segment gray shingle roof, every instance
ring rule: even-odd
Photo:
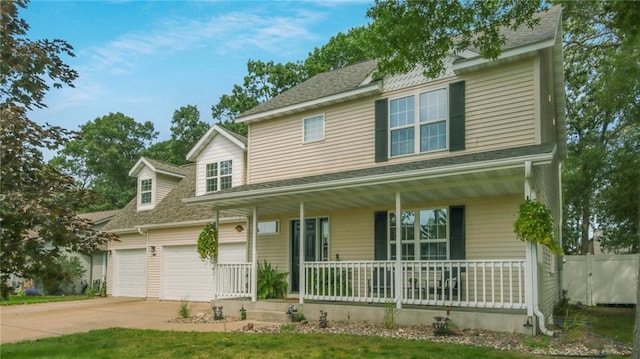
[[[557,29],[560,24],[561,10],[562,9],[561,5],[556,5],[545,11],[540,12],[536,15],[540,20],[539,24],[532,28],[525,26],[520,27],[515,31],[508,28],[504,28],[500,31],[506,36],[506,42],[503,46],[503,50],[506,50],[522,46],[539,42],[550,39],[554,39]]]
[[[162,161],[151,159],[147,157],[142,157],[146,160],[153,166],[158,170],[178,174],[183,176],[187,174],[189,172],[188,169],[187,170],[185,166],[179,166],[167,163]]]
[[[496,150],[478,153],[473,153],[447,157],[376,167],[317,175],[304,177],[251,184],[235,187],[217,192],[221,194],[259,190],[309,184],[314,184],[339,180],[349,179],[364,178],[372,176],[405,172],[424,169],[429,169],[475,163],[478,162],[499,160],[543,154],[551,154],[555,148],[555,144],[551,143],[534,145]]]
[[[180,167],[184,171],[186,176],[179,182],[177,186],[166,195],[164,199],[151,210],[137,211],[137,198],[133,198],[105,227],[103,230],[132,229],[137,226],[180,222],[209,219],[213,219],[213,213],[202,209],[197,206],[188,206],[182,202],[183,198],[193,197],[195,195],[196,177],[196,164]]]
[[[320,98],[342,93],[359,88],[365,79],[373,72],[376,67],[376,61],[370,60],[339,69],[319,74],[304,82],[282,93],[268,101],[257,106],[241,114],[238,119],[250,115],[284,107],[301,103]]]

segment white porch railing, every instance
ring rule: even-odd
[[[251,263],[234,263],[232,264],[215,264],[213,272],[216,298],[232,298],[251,297]]]
[[[402,261],[401,303],[405,304],[518,309],[525,308],[525,259],[517,260],[475,260],[453,261]],[[396,269],[396,261],[334,261],[332,262],[305,262],[303,266],[305,275],[305,292],[304,299],[351,302],[378,303],[394,302],[396,297],[395,273]]]

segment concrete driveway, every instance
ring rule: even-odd
[[[243,321],[222,323],[199,323],[195,324],[175,323],[167,322],[178,317],[180,302],[150,300],[127,298],[97,298],[88,300],[22,305],[4,306],[0,307],[1,315],[1,343],[8,343],[83,332],[87,332],[91,330],[116,327],[125,328],[185,331],[231,331],[240,329],[247,323]],[[209,303],[193,303],[192,310],[193,315],[199,312],[210,313]],[[257,326],[267,325],[267,323],[253,323]],[[225,315],[235,315],[230,312]]]

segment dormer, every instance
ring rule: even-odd
[[[184,178],[186,173],[184,168],[143,157],[141,157],[136,163],[130,171],[129,175],[137,178],[137,210],[140,211],[154,209],[157,204]]]
[[[244,184],[245,183],[247,138],[228,130],[223,127],[218,125],[213,125],[207,132],[198,142],[187,155],[187,160],[196,162],[196,196],[217,192]]]

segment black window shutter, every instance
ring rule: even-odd
[[[461,260],[465,259],[465,206],[451,206],[449,210],[450,245],[450,260]]]
[[[387,211],[374,212],[374,260],[387,260]]]
[[[465,81],[460,81],[449,85],[449,135],[450,143],[449,147],[450,151],[459,151],[465,149]]]
[[[375,100],[375,162],[383,162],[388,160],[388,100],[386,99]]]

